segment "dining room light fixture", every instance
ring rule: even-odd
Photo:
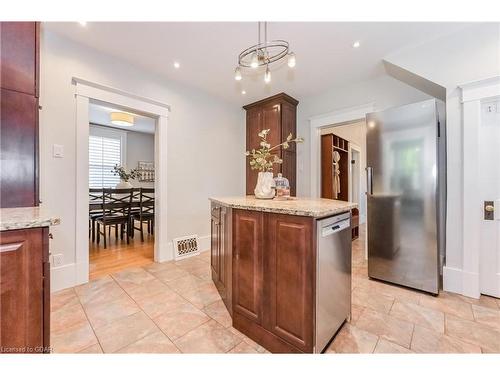
[[[112,124],[120,126],[124,126],[129,127],[134,125],[134,116],[131,114],[123,112],[112,112],[110,115]]]
[[[242,80],[242,70],[245,68],[249,68],[256,69],[262,67],[266,67],[264,75],[264,80],[267,85],[271,80],[271,76],[270,65],[287,57],[287,64],[290,68],[294,68],[296,64],[296,54],[290,51],[288,42],[284,40],[274,40],[268,41],[267,22],[258,22],[258,43],[243,50],[238,56],[238,64],[235,70],[235,74],[234,78],[238,81]]]

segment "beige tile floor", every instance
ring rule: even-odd
[[[55,353],[266,353],[265,349],[231,327],[231,319],[210,279],[209,251],[198,256],[181,261],[131,268],[94,280],[87,284],[52,294],[51,344]],[[346,323],[328,348],[326,353],[500,353],[500,300],[484,296],[478,300],[443,292],[437,297],[368,279],[364,253],[363,232],[360,239],[353,242],[353,266],[352,317],[350,323]]]

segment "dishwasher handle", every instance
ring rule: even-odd
[[[322,227],[321,235],[322,237],[326,237],[332,235],[350,227],[350,218]]]

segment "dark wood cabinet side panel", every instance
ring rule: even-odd
[[[321,136],[321,197],[324,198],[333,199],[333,134],[326,134]]]
[[[263,274],[262,253],[263,217],[262,213],[254,211],[237,210],[233,209],[233,286],[232,290],[233,298],[233,313],[237,312],[260,324],[262,317],[262,278]]]
[[[36,198],[37,183],[36,178],[37,154],[37,99],[33,96],[13,91],[1,89],[1,108],[0,119],[1,144],[0,157],[2,165],[0,177],[0,198],[2,207],[21,207],[38,205]]]
[[[1,233],[0,241],[0,346],[5,350],[9,348],[21,350],[28,348],[42,347],[44,343],[44,313],[43,268],[44,248],[47,244],[43,240],[43,229],[35,229],[6,231]]]
[[[7,89],[36,96],[38,92],[37,89],[38,51],[38,26],[36,22],[0,22],[0,76],[1,88]]]
[[[313,338],[313,244],[313,220],[309,218],[289,215],[266,214],[266,231],[265,281],[267,296],[265,306],[270,309],[264,315],[269,319],[266,323],[268,330],[305,352],[312,352]]]

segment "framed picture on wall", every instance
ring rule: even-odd
[[[154,182],[155,180],[155,173],[154,162],[150,161],[140,161],[138,162],[139,182]]]

